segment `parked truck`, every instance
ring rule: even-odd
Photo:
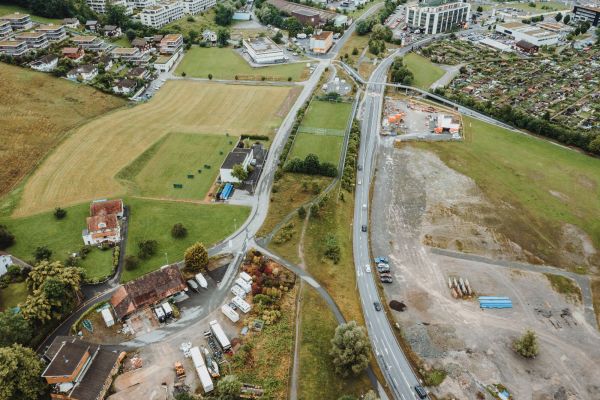
[[[200,350],[197,346],[190,349],[191,358],[202,385],[205,393],[211,392],[214,388],[213,383],[203,358]]]
[[[231,308],[228,304],[224,304],[221,308],[221,311],[234,323],[238,322],[240,318],[238,313]]]
[[[216,338],[219,344],[224,351],[227,351],[231,349],[231,344],[219,323],[215,320],[209,322],[210,329],[213,334]]]

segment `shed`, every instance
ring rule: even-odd
[[[114,325],[115,323],[113,315],[110,309],[106,308],[101,311],[102,316],[107,327],[110,327]]]

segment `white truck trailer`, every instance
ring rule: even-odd
[[[250,284],[241,278],[239,278],[235,281],[235,285],[236,284],[242,288],[246,293],[250,293],[252,289],[251,284]]]
[[[197,346],[190,349],[190,353],[194,367],[199,377],[205,393],[211,392],[214,388],[213,382],[211,378],[203,358],[200,350]]]
[[[215,320],[209,322],[210,328],[211,331],[216,338],[220,345],[224,351],[231,349],[231,344],[219,323]]]
[[[238,313],[234,310],[227,304],[223,304],[221,308],[221,311],[234,323],[238,322],[240,318]]]
[[[251,305],[248,303],[243,299],[237,296],[235,296],[232,300],[233,303],[244,313],[248,313],[251,309]]]

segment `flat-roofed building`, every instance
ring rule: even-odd
[[[256,64],[260,64],[281,63],[287,61],[287,58],[284,54],[284,50],[267,37],[258,37],[253,39],[247,39],[243,40],[244,49]]]
[[[597,27],[600,26],[600,6],[594,5],[575,5],[573,10],[574,18],[578,21],[589,21],[592,25]]]
[[[15,39],[25,41],[30,49],[43,49],[48,47],[49,43],[46,36],[45,32],[25,32],[15,35]]]
[[[183,35],[179,34],[166,34],[160,42],[160,53],[165,54],[174,54],[180,51],[183,47]]]
[[[183,18],[184,14],[183,2],[176,0],[174,0],[145,8],[140,14],[140,19],[142,24],[158,29],[169,23]]]
[[[313,35],[310,39],[310,48],[311,52],[318,54],[323,54],[327,53],[333,44],[333,31],[322,31],[321,33]]]
[[[322,22],[319,13],[315,11],[302,9],[292,11],[291,15],[303,24],[308,25],[315,26],[319,26]]]
[[[558,33],[552,32],[533,25],[524,24],[520,22],[509,22],[505,23],[496,23],[496,31],[503,34],[513,37],[517,41],[525,41],[539,47],[545,45],[554,45],[558,43],[560,36]]]
[[[420,29],[423,33],[430,34],[435,34],[449,31],[458,27],[464,26],[469,20],[471,7],[469,3],[461,1],[451,0],[431,0],[407,6],[406,19],[407,24],[411,27]]]
[[[111,55],[113,59],[118,59],[127,62],[131,62],[138,65],[148,63],[151,57],[150,54],[143,53],[137,48],[116,48],[111,51]]]
[[[12,34],[12,29],[11,25],[9,21],[1,20],[0,21],[0,40],[6,38]]]
[[[35,30],[37,32],[41,32],[45,33],[48,41],[53,42],[59,42],[67,38],[65,27],[62,25],[47,24],[49,25],[42,25],[38,26]]]
[[[25,30],[29,29],[33,27],[33,23],[31,19],[29,14],[15,13],[0,16],[0,21],[7,21],[11,24],[12,30],[16,31],[21,30]]]
[[[180,0],[182,1],[184,13],[194,15],[204,11],[216,5],[216,0]]]
[[[128,13],[132,13],[132,7],[128,5],[127,0],[86,0],[87,4],[89,5],[92,10],[98,13],[106,13],[109,4],[116,6],[121,6],[126,8]]]
[[[90,35],[79,35],[71,38],[71,41],[78,47],[82,47],[85,51],[99,52],[109,50],[110,46],[96,36]]]
[[[22,40],[5,40],[0,42],[0,54],[4,54],[12,56],[21,56],[25,54],[30,50],[26,42]]]
[[[158,0],[127,0],[127,5],[130,7],[138,9],[143,9],[143,8],[151,6],[156,5],[157,1]]]

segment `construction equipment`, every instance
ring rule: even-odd
[[[174,367],[176,375],[176,379],[180,382],[184,380],[186,376],[186,373],[184,368],[181,362],[177,361],[179,362],[175,362]]]

